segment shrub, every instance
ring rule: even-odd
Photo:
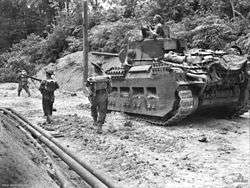
[[[42,63],[43,64],[49,64],[50,62],[54,62],[60,57],[60,53],[67,48],[67,44],[66,40],[67,36],[67,28],[56,26],[54,29],[53,33],[49,34],[46,40],[42,46],[41,53],[42,51],[42,56],[39,60],[38,64]]]
[[[89,38],[90,47],[92,50],[103,51],[107,52],[118,53],[125,44],[126,46],[127,40],[124,40],[127,38],[128,34],[132,30],[136,28],[136,22],[129,20],[131,19],[127,19],[125,20],[120,20],[116,22],[107,22],[97,26],[91,29],[90,35]]]
[[[0,68],[0,83],[9,82],[17,82],[17,80],[16,73],[9,69],[4,68]]]
[[[237,45],[243,50],[243,53],[245,53],[249,55],[250,57],[250,33],[246,34],[248,35],[242,36],[234,43]]]
[[[81,51],[83,48],[83,43],[82,38],[77,38],[73,36],[68,36],[66,39],[66,40],[68,47],[66,51],[70,53],[76,52],[77,51]]]
[[[6,52],[0,55],[0,68],[2,68],[1,77],[1,81],[12,81],[16,78],[12,77],[14,73],[21,69],[25,69],[29,74],[35,74],[35,67],[40,64],[48,64],[52,61],[54,61],[58,58],[60,54],[67,46],[66,38],[67,36],[63,29],[59,28],[55,29],[53,33],[48,35],[46,39],[41,38],[41,37],[34,34],[29,35],[27,38],[22,40],[18,43],[13,45],[9,52]],[[6,78],[3,76],[6,75]]]
[[[197,47],[207,49],[207,48],[214,49],[223,49],[227,44],[237,40],[246,30],[247,24],[243,23],[240,21],[230,22],[229,20],[218,18],[220,17],[210,14],[204,15],[189,17],[185,18],[179,25],[181,24],[184,26],[182,31],[177,31],[177,36],[182,37],[187,39],[189,47],[193,48]]]
[[[11,74],[16,72],[20,69],[24,69],[28,71],[31,74],[35,73],[34,72],[35,63],[34,62],[41,51],[41,45],[44,41],[44,39],[36,35],[32,34],[27,37],[28,38],[22,40],[18,43],[13,45],[9,52],[6,52],[0,55],[0,66],[2,69],[2,73],[5,72],[6,74],[6,79],[13,78],[12,76],[7,76]],[[3,70],[6,69],[5,71]]]

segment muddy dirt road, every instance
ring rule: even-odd
[[[73,152],[98,169],[100,169],[115,180],[126,187],[140,188],[187,187],[203,188],[204,187],[227,187],[229,188],[236,187],[248,188],[250,160],[249,162],[250,150],[249,128],[250,124],[249,113],[244,114],[240,119],[226,119],[204,116],[194,116],[184,120],[176,126],[166,127],[155,126],[135,119],[119,113],[112,113],[108,114],[107,121],[104,127],[104,133],[98,136],[91,125],[92,123],[89,106],[87,98],[80,93],[76,96],[65,95],[59,92],[56,95],[55,107],[57,110],[54,114],[54,124],[49,126],[43,123],[45,120],[43,116],[41,102],[41,96],[37,89],[33,88],[31,93],[33,97],[29,98],[23,92],[21,97],[16,97],[16,84],[0,84],[0,106],[6,106],[11,107],[26,117],[33,123],[37,124],[54,134],[57,133],[63,137],[57,138],[61,143]]]

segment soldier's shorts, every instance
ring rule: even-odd
[[[53,101],[43,98],[42,100],[42,104],[45,117],[46,116],[51,116],[52,115],[53,107]]]
[[[106,90],[98,90],[95,95],[96,96],[90,96],[89,99],[91,103],[91,114],[95,122],[96,122],[101,125],[105,122],[105,120],[107,112],[108,98],[108,94]]]
[[[28,87],[28,85],[24,85],[20,84],[18,86],[18,95],[19,97],[22,90],[23,88],[30,97],[29,85]]]

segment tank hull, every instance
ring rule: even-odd
[[[105,72],[111,76],[112,84],[112,91],[109,96],[108,110],[117,111],[137,115],[154,124],[167,125],[176,123],[191,114],[204,109],[208,109],[212,112],[220,108],[220,113],[230,115],[239,115],[247,111],[248,96],[250,85],[247,71],[250,67],[245,57],[237,55],[226,54],[224,51],[199,50],[194,52],[179,52],[178,48],[184,49],[182,45],[177,41],[166,39],[159,41],[155,40],[138,42],[130,45],[135,59],[130,60],[127,58],[123,67],[114,67]]]
[[[211,111],[221,108],[221,113],[225,113],[233,111],[238,107],[240,94],[238,86],[228,88],[224,88],[213,90],[213,94],[211,94],[210,90],[204,92],[200,97],[197,92],[200,92],[200,85],[196,83],[190,84],[178,83],[174,73],[169,73],[161,76],[151,78],[125,79],[122,81],[116,80],[112,82],[113,91],[109,94],[109,102],[108,109],[112,111],[118,111],[136,115],[140,115],[143,119],[153,124],[168,125],[176,123],[191,114],[201,110],[208,109]],[[154,95],[152,95],[152,91],[154,91]],[[140,91],[138,95],[138,90]]]
[[[234,76],[236,72],[228,73],[228,80],[233,77],[235,81],[233,84],[225,84],[223,81],[211,84],[206,83],[204,80],[185,80],[181,75],[184,74],[162,68],[162,69],[155,65],[150,70],[141,68],[140,67],[141,73],[131,71],[123,79],[112,79],[112,91],[109,96],[109,100],[108,109],[112,111],[118,111],[141,116],[147,121],[155,124],[168,125],[176,123],[191,114],[204,109],[208,109],[212,111],[219,109],[221,114],[225,113],[233,115],[237,112],[242,113],[246,111],[239,111],[242,92],[246,91],[246,89],[242,90],[242,84]]]

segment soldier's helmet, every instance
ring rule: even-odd
[[[129,49],[127,53],[127,57],[131,59],[135,59],[136,57],[136,52],[134,50],[130,49]]]
[[[100,62],[92,62],[92,65],[100,70],[102,70],[102,63]]]
[[[26,70],[22,70],[21,73],[22,74],[26,75],[27,74]]]
[[[50,76],[54,75],[54,71],[52,70],[50,70],[46,69],[45,71],[46,75]]]
[[[163,19],[160,15],[156,14],[153,19],[154,22],[157,23],[162,23],[163,21]]]

